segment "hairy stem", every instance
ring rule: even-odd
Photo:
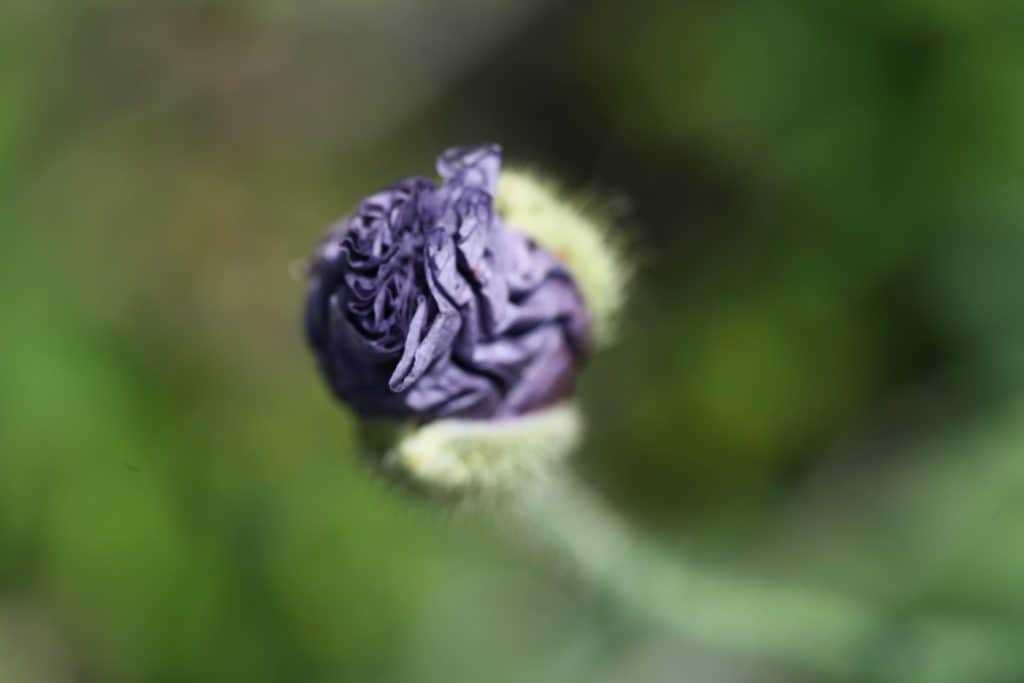
[[[876,676],[885,680],[932,681],[1009,681],[1022,665],[1022,635],[989,623],[923,615],[893,617],[872,604],[846,596],[797,586],[788,586],[716,572],[692,563],[679,553],[671,553],[632,530],[596,497],[564,473],[518,494],[510,507],[530,537],[568,558],[583,579],[593,582],[626,609],[685,637],[716,648],[767,657],[835,676]]]

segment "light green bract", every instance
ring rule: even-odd
[[[424,486],[432,493],[453,495],[510,493],[547,480],[577,445],[582,431],[582,420],[573,402],[565,402],[551,408],[516,417],[489,421],[458,419],[439,420],[412,430],[405,434],[385,459],[385,468],[396,468],[413,483]]]
[[[443,419],[402,431],[382,463],[385,469],[429,493],[456,497],[520,492],[550,478],[578,444],[582,433],[582,419],[574,403],[569,399],[556,406],[517,417],[492,420]],[[531,237],[566,264],[581,292],[592,319],[594,339],[598,348],[612,341],[616,319],[624,300],[628,275],[624,260],[604,229],[577,207],[558,197],[550,185],[524,172],[504,171],[500,177],[496,206],[505,223]]]
[[[629,270],[618,243],[612,239],[608,229],[590,217],[574,204],[558,196],[551,183],[543,181],[528,173],[510,170],[501,173],[496,200],[497,210],[508,225],[530,236],[564,263],[573,275],[593,319],[593,334],[598,347],[609,343],[613,337],[617,318],[625,299],[629,277]]]

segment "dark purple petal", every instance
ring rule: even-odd
[[[501,151],[497,145],[450,149],[436,161],[443,185],[416,177],[364,199],[353,216],[335,226],[319,248],[309,275],[306,309],[307,337],[335,394],[365,415],[434,419],[448,416],[491,417],[520,414],[546,406],[568,395],[588,351],[590,319],[570,273],[553,256],[524,235],[503,224],[493,208],[500,167]]]

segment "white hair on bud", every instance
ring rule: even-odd
[[[385,466],[396,469],[414,483],[434,493],[458,495],[515,493],[552,477],[578,443],[582,430],[581,418],[574,404],[569,401],[524,415],[496,420],[447,419],[435,421],[412,430],[400,439],[385,460]]]
[[[506,169],[500,176],[495,202],[497,210],[506,223],[537,241],[541,246],[561,259],[571,272],[593,318],[595,340],[600,346],[612,341],[618,314],[625,300],[630,273],[619,242],[613,239],[608,228],[586,214],[574,204],[560,197],[552,185],[529,173]]]

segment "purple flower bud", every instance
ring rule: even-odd
[[[505,225],[493,207],[501,160],[500,146],[488,145],[470,149],[450,149],[439,157],[436,165],[444,183],[439,187],[429,179],[413,178],[363,200],[354,216],[340,222],[320,246],[310,273],[306,309],[306,332],[325,376],[336,395],[363,415],[432,419],[454,416],[485,418],[520,414],[548,406],[569,394],[590,346],[590,317],[571,275],[553,256],[517,230]]]

